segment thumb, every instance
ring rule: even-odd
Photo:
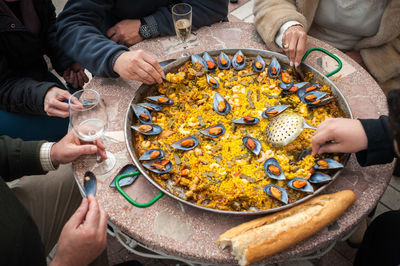
[[[82,224],[85,218],[88,211],[88,200],[85,198],[84,197],[80,205],[73,215],[71,217],[68,222],[68,224],[72,226],[73,228],[77,228],[80,224]]]

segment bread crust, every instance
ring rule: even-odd
[[[349,190],[345,190],[336,193],[317,196],[307,201],[292,208],[247,222],[233,228],[227,231],[218,238],[217,243],[220,247],[224,248],[228,246],[232,246],[232,253],[238,260],[240,265],[247,265],[268,257],[292,246],[318,232],[327,226],[339,217],[355,200],[355,194]]]

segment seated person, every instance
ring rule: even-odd
[[[92,195],[82,200],[71,170],[71,166],[60,166],[58,170],[51,172],[61,164],[68,163],[76,159],[81,155],[98,153],[105,159],[104,145],[99,141],[94,144],[82,144],[71,131],[56,144],[42,141],[23,141],[19,139],[12,139],[6,136],[0,136],[0,209],[1,219],[0,240],[0,256],[2,265],[46,265],[46,257],[58,241],[57,251],[51,265],[87,265],[97,258],[106,246],[107,222],[107,215]],[[107,265],[106,252],[96,260],[96,265]],[[20,176],[38,174],[37,176],[27,176],[20,178]],[[8,187],[5,182],[11,182]],[[82,202],[77,210],[80,201]]]
[[[43,56],[47,55],[56,71],[75,88],[83,85],[88,79],[84,72],[84,69],[62,53],[57,44],[55,36],[56,32],[55,23],[55,9],[51,2],[47,0],[24,1],[16,0],[0,0],[0,13],[1,17],[0,24],[3,29],[0,35],[0,118],[0,135],[4,134],[13,137],[17,137],[27,140],[38,140],[42,139],[53,140],[59,140],[66,134],[68,126],[68,104],[63,101],[69,98],[70,94],[64,84],[50,72]]]
[[[382,116],[378,119],[329,119],[320,124],[315,132],[312,141],[312,146],[313,154],[332,153],[349,153],[356,152],[357,159],[360,165],[364,166],[389,163],[400,156],[400,90],[393,90],[388,94],[389,117]],[[400,211],[391,211],[378,216],[371,224],[365,233],[363,241],[355,259],[355,265],[400,265],[400,257],[398,241],[400,238]]]
[[[256,0],[254,7],[255,22],[257,30],[265,42],[269,49],[276,51],[284,51],[289,58],[291,65],[298,66],[305,52],[307,34],[328,43],[344,52],[368,70],[375,78],[386,93],[390,90],[398,87],[400,80],[400,23],[399,18],[400,0],[391,0],[376,1],[372,0],[334,1],[328,0],[312,1],[302,0],[298,1],[288,0]]]
[[[148,84],[161,83],[164,74],[156,59],[141,50],[129,50],[128,46],[132,45],[144,39],[160,36],[175,35],[175,31],[172,19],[171,8],[176,2],[184,2],[192,5],[192,28],[194,29],[226,19],[228,11],[228,0],[211,0],[197,1],[193,0],[179,1],[161,0],[156,2],[143,0],[133,2],[121,0],[112,1],[108,0],[69,0],[64,9],[57,18],[58,24],[57,36],[60,46],[67,54],[87,68],[90,72],[97,76],[110,77],[121,77],[127,80],[136,80]]]

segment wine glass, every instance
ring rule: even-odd
[[[172,17],[177,37],[184,45],[183,49],[186,49],[187,45],[186,44],[187,41],[190,36],[192,21],[192,9],[191,5],[184,3],[180,3],[174,5],[171,10],[172,14]]]
[[[69,97],[70,126],[77,137],[83,141],[87,142],[91,142],[101,138],[107,129],[108,123],[108,117],[105,105],[98,92],[92,89],[78,90]],[[110,152],[106,151],[107,159],[103,160],[97,153],[96,163],[97,163],[92,171],[96,174],[102,175],[112,170],[116,162],[115,156]]]

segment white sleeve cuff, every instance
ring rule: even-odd
[[[284,34],[286,30],[290,27],[295,25],[299,25],[303,26],[302,24],[296,21],[289,21],[285,23],[281,26],[281,27],[279,31],[276,36],[275,41],[275,42],[279,47],[283,49],[282,40]]]
[[[40,159],[41,165],[44,171],[53,171],[57,169],[59,167],[55,168],[53,165],[50,156],[50,152],[54,142],[45,142],[40,148]]]

